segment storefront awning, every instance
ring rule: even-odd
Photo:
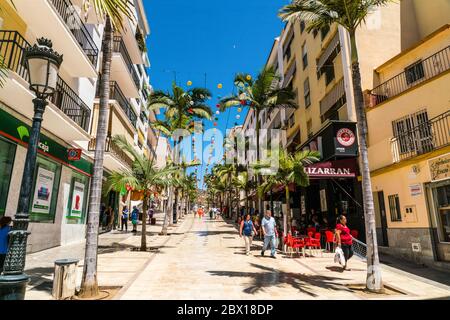
[[[332,161],[322,162],[316,163],[309,166],[305,167],[305,170],[308,175],[310,179],[338,178],[354,178],[357,176],[356,169],[356,159],[354,158],[352,159],[348,159]]]

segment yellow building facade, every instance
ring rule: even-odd
[[[450,25],[447,24],[424,38],[414,46],[389,60],[375,70],[374,87],[367,96],[367,110],[369,157],[375,203],[379,244],[387,251],[421,262],[450,261],[450,72]]]

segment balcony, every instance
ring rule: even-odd
[[[113,142],[111,137],[107,135],[105,146],[105,156],[104,160],[105,164],[105,167],[111,170],[118,170],[122,169],[126,167],[130,168],[133,166],[133,162],[131,158],[120,148]],[[88,152],[95,152],[96,148],[96,138],[92,138],[88,145]]]
[[[413,88],[422,83],[450,70],[450,46],[442,50],[425,59],[420,61],[414,65],[409,67],[403,72],[390,79],[373,89],[370,96],[370,107],[373,107],[399,95]]]
[[[87,77],[94,78],[97,76],[96,69],[99,51],[90,33],[70,0],[14,0],[15,6],[20,17],[24,20],[28,27],[29,33],[35,37],[45,37],[51,39],[56,50],[64,55],[64,62],[62,66],[72,77]]]
[[[122,37],[120,36],[114,36],[113,49],[113,57],[111,69],[111,80],[117,81],[123,90],[124,94],[128,97],[133,98],[139,98],[140,83],[140,79],[136,72],[134,66]]]
[[[4,89],[6,96],[4,102],[10,101],[10,105],[16,107],[18,111],[31,118],[32,107],[27,110],[20,110],[28,104],[31,104],[32,94],[28,89],[28,74],[24,60],[24,49],[31,46],[18,32],[14,31],[0,30],[0,55],[4,57],[4,63],[7,68],[15,73],[18,76],[16,80],[14,75],[10,73],[11,82]],[[56,91],[51,100],[52,105],[59,109],[62,113],[86,132],[88,131],[91,114],[91,110],[81,99],[74,90],[73,91],[62,78],[58,77]],[[46,113],[45,118],[44,125],[48,124],[52,118],[51,113]],[[22,99],[28,102],[21,103]],[[27,94],[21,92],[26,90]]]
[[[119,105],[135,129],[137,124],[137,116],[128,100],[122,92],[117,82],[113,81],[110,81],[110,95],[109,100],[115,100]],[[96,98],[100,98],[100,89],[101,79],[100,77],[97,83]]]
[[[330,90],[320,102],[320,110],[322,121],[323,122],[331,116],[331,115],[336,113],[339,108],[343,106],[346,102],[344,79],[343,77],[341,80],[337,82],[335,86]]]
[[[407,131],[397,136],[393,137],[390,141],[392,154],[394,164],[426,153],[431,152],[450,145],[450,111],[448,111]]]

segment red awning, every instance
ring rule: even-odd
[[[336,178],[355,178],[357,174],[356,171],[356,159],[348,159],[332,161],[322,162],[316,163],[305,167],[305,170],[308,175],[310,179]]]

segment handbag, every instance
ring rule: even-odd
[[[341,264],[343,267],[345,264],[345,259],[343,251],[340,247],[337,247],[335,251],[334,262],[337,263]]]

